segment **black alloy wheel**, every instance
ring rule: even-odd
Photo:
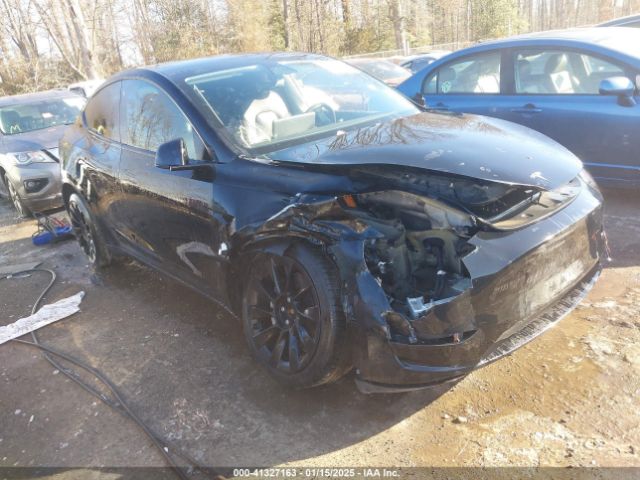
[[[91,264],[95,264],[97,259],[97,252],[96,245],[89,218],[84,210],[75,199],[70,199],[68,206],[68,213],[71,221],[73,232],[81,247]]]
[[[346,345],[345,325],[337,295],[338,286],[331,267],[322,255],[307,247],[293,248],[293,254],[282,256],[264,253],[254,257],[246,278],[242,309],[245,335],[254,358],[278,380],[289,387],[308,387],[336,380],[350,368],[350,352]]]
[[[247,299],[248,316],[250,320],[251,341],[262,360],[274,368],[287,374],[299,372],[307,366],[312,358],[319,341],[321,328],[319,303],[313,283],[306,271],[294,260],[287,257],[265,256],[260,261],[249,284]]]
[[[71,222],[73,232],[79,244],[92,266],[99,268],[105,267],[113,262],[113,257],[106,244],[101,237],[90,212],[82,197],[73,192],[66,203],[67,212]]]

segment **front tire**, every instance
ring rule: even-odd
[[[339,294],[339,284],[334,266],[317,250],[302,244],[296,244],[283,256],[267,253],[260,253],[255,256],[248,270],[242,304],[242,314],[245,337],[253,357],[277,380],[287,386],[297,388],[311,387],[336,381],[350,369],[350,350],[348,346],[344,316],[340,307]]]
[[[9,197],[12,202],[14,207],[18,214],[22,218],[26,218],[30,216],[30,211],[22,202],[17,191],[14,187],[9,178],[5,174],[4,181],[8,191]]]
[[[66,203],[66,209],[72,225],[73,232],[79,244],[91,265],[96,268],[102,268],[108,266],[111,262],[111,255],[105,243],[99,233],[96,225],[84,200],[78,194],[72,193]]]

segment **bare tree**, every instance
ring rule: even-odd
[[[640,0],[264,0],[0,0],[0,93],[12,93],[64,84],[70,81],[108,75],[126,66],[229,52],[280,50],[312,51],[335,55],[388,51],[408,54],[411,48],[447,44],[443,47],[449,49],[483,39],[528,31],[592,24],[640,10]]]
[[[284,43],[285,49],[290,49],[290,36],[289,13],[289,9],[288,0],[282,0],[283,24]]]
[[[404,15],[403,3],[402,0],[388,0],[389,10],[389,17],[393,25],[396,48],[403,51],[406,55],[408,47],[406,37],[406,30],[405,25],[406,19]]]

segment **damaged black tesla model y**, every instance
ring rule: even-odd
[[[65,202],[78,239],[91,262],[102,267],[121,254],[130,255],[202,292],[241,318],[251,354],[273,377],[290,386],[305,387],[334,381],[353,368],[359,388],[367,392],[412,389],[456,379],[526,343],[574,308],[598,277],[604,242],[601,195],[578,159],[561,146],[534,131],[498,119],[424,112],[389,87],[346,64],[321,56],[297,54],[266,54],[217,57],[172,63],[120,73],[107,81],[88,103],[82,116],[61,141]]]

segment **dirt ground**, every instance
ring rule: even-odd
[[[0,201],[0,266],[38,260],[58,273],[58,281],[45,301],[52,301],[85,290],[80,313],[40,330],[40,340],[83,359],[106,374],[121,388],[132,407],[151,427],[205,464],[217,466],[313,466],[386,467],[505,466],[640,467],[640,196],[622,192],[607,192],[606,222],[613,258],[583,305],[548,332],[510,356],[472,374],[454,386],[403,394],[370,396],[359,394],[350,375],[334,385],[307,391],[285,391],[252,363],[237,321],[194,292],[136,263],[124,264],[97,276],[89,269],[75,241],[37,248],[31,244],[34,221],[18,221],[6,200]],[[40,353],[15,343],[0,345],[0,467],[23,466],[98,467],[165,465],[164,460],[135,426],[86,393],[44,361]],[[25,315],[48,278],[35,273],[27,278],[3,280],[0,284],[0,324],[8,324]],[[89,478],[66,473],[54,478]],[[640,475],[634,468],[624,474]]]

